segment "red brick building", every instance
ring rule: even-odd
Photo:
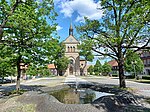
[[[112,72],[113,74],[117,74],[118,72],[118,68],[119,70],[118,64],[116,60],[112,60],[107,63],[110,64],[112,67]]]
[[[146,53],[146,51],[142,51],[141,54],[141,59],[143,60],[144,66],[144,72],[143,70],[144,75],[150,75],[150,52],[147,51]]]

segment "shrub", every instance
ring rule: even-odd
[[[142,79],[149,80],[150,80],[150,76],[142,76]]]
[[[118,74],[112,74],[112,77],[118,77]]]
[[[126,77],[126,79],[134,79],[136,77],[133,75],[129,75],[124,77]]]

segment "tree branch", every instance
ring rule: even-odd
[[[116,55],[109,53],[110,54],[106,53],[105,53],[95,50],[97,49],[92,48],[92,50],[102,55],[106,55],[116,60],[117,60]]]

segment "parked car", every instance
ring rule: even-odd
[[[14,82],[16,81],[14,80],[4,78],[0,78],[0,84],[4,84]]]

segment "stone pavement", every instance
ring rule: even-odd
[[[58,100],[54,98],[54,97],[47,94],[39,94],[36,92],[31,91],[33,92],[28,92],[23,94],[23,95],[16,97],[14,97],[2,103],[0,98],[0,112],[107,112],[103,109],[99,110],[90,104],[65,104],[58,102]]]
[[[136,94],[141,95],[146,97],[150,97],[150,84],[140,83],[132,81],[126,80],[126,86],[131,88],[135,90]],[[103,84],[118,85],[119,85],[119,78],[115,77],[117,78],[111,77],[113,78],[107,77],[93,76],[89,76],[91,77],[81,77],[84,79],[91,82],[97,82]]]
[[[20,102],[23,103],[21,106],[24,106],[26,102],[27,103],[32,103],[36,104],[36,112],[107,112],[102,108],[99,110],[90,104],[65,104],[52,100],[55,99],[48,96],[38,96],[36,93],[31,93],[31,95],[28,94],[21,96],[20,100],[16,100],[19,101],[19,106],[20,106]],[[31,86],[34,85],[39,86],[43,85],[45,86],[49,86],[53,85],[53,86],[63,84],[71,84],[69,83],[79,84],[83,83],[86,84],[92,82],[98,82],[103,84],[107,84],[118,85],[119,79],[115,79],[106,77],[85,77],[76,77],[72,75],[67,76],[69,77],[62,77],[46,78],[42,78],[34,80],[27,81],[21,83],[27,86]],[[127,81],[127,87],[131,87],[137,89],[140,95],[145,95],[143,96],[150,94],[147,92],[146,94],[145,88],[146,90],[150,88],[149,84],[145,84],[133,82],[131,81]],[[12,100],[8,100],[7,102],[0,104],[0,112],[6,112],[5,109],[2,110],[2,107],[6,107],[4,108],[8,109],[5,105],[9,105],[13,104]],[[0,87],[0,90],[5,89],[9,87],[9,85],[5,85]],[[12,106],[10,109],[18,109],[23,108],[23,107],[14,108],[13,105]],[[14,112],[23,112],[18,110]],[[27,111],[22,111],[25,112],[29,112]],[[41,93],[40,95],[42,95]],[[35,96],[37,95],[37,97]],[[16,107],[16,105],[14,106]],[[54,85],[53,84],[54,82]],[[11,86],[10,87],[11,89]]]
[[[84,79],[78,77],[74,75],[68,75],[65,79],[64,84],[78,84],[76,85],[81,84],[89,84],[90,82]]]

